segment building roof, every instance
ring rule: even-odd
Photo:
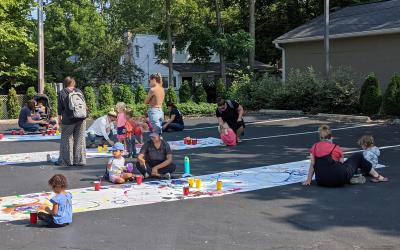
[[[220,64],[218,63],[209,63],[205,64],[191,63],[174,63],[173,66],[174,71],[177,71],[181,73],[201,74],[209,73],[207,74],[214,73],[219,73],[220,71]],[[263,63],[258,61],[255,61],[255,67],[254,65],[255,70],[261,71],[265,71],[270,70],[275,67]],[[226,66],[228,69],[232,69],[239,68],[239,65],[238,65],[234,63],[227,63]],[[168,63],[161,64],[168,67]]]
[[[379,2],[351,6],[336,10],[331,10],[330,17],[330,38],[335,38],[356,37],[372,35],[400,33],[400,0],[388,0]],[[324,33],[324,16],[322,15],[301,26],[290,31],[274,40],[274,43],[286,43],[308,41],[319,40],[323,39]]]

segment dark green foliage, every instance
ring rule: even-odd
[[[18,101],[16,90],[12,87],[9,91],[8,93],[7,102],[7,106],[8,118],[15,119],[17,119],[19,115],[20,109],[21,109],[20,105]]]
[[[195,87],[194,98],[194,100],[196,103],[207,102],[207,94],[202,85],[199,85]]]
[[[27,100],[29,100],[33,99],[33,98],[37,93],[34,87],[32,86],[28,88],[26,92]]]
[[[166,101],[171,101],[176,104],[177,102],[178,104],[178,97],[176,93],[175,88],[171,86],[169,86],[166,93],[165,100]]]
[[[360,101],[361,109],[364,114],[370,115],[377,114],[379,111],[381,106],[382,100],[382,96],[379,82],[377,78],[376,78],[374,74],[370,74],[366,79],[364,83],[361,88],[360,97]]]
[[[383,97],[383,109],[386,114],[393,115],[400,115],[400,75],[396,74],[392,78],[387,88]]]
[[[139,84],[136,89],[135,96],[135,103],[138,104],[143,104],[147,94],[146,94],[143,84]]]
[[[179,100],[182,104],[184,102],[188,102],[191,98],[191,89],[190,85],[188,81],[184,81],[181,85],[179,89]]]
[[[128,105],[134,103],[134,95],[131,86],[126,84],[120,84],[115,88],[114,99],[115,103],[119,102],[123,102]]]
[[[220,97],[225,99],[227,95],[225,86],[222,79],[220,79],[216,82],[215,86],[216,92],[216,97]]]
[[[51,111],[51,115],[52,117],[56,117],[57,115],[57,107],[58,103],[56,90],[55,89],[52,85],[48,84],[45,84],[44,93],[48,98],[49,99],[49,103]]]
[[[99,86],[99,95],[98,101],[100,110],[101,109],[106,109],[108,110],[114,106],[113,95],[111,84],[103,84]]]
[[[91,115],[97,112],[97,106],[96,95],[92,86],[86,86],[84,89],[84,94],[87,106]]]

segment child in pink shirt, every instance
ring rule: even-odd
[[[127,121],[126,116],[126,107],[125,103],[121,102],[118,102],[116,105],[116,109],[118,114],[117,117],[117,138],[119,141],[120,142],[126,144],[125,142],[126,136],[126,130],[125,125]]]
[[[225,123],[219,127],[220,136],[223,143],[228,146],[236,146],[237,144],[236,135],[234,131],[230,128],[229,127],[227,123]]]

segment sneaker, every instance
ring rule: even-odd
[[[364,184],[366,182],[366,178],[365,177],[361,175],[356,175],[358,176],[353,176],[350,181],[351,184]]]
[[[167,174],[162,174],[161,176],[161,180],[162,179],[170,180],[171,178],[171,177],[170,173],[165,173]]]

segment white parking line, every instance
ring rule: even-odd
[[[399,145],[393,145],[387,146],[377,147],[381,150],[395,148],[400,147],[400,143]],[[356,151],[352,151],[344,152],[344,154],[350,154],[354,153],[363,152],[363,150],[354,150]]]
[[[318,133],[318,131],[306,131],[308,132],[303,132],[287,134],[283,134],[270,136],[261,137],[251,138],[241,139],[244,141],[248,141],[264,139],[275,138],[292,136],[299,135],[311,134]],[[366,124],[364,125],[359,125],[347,127],[332,129],[332,131],[344,130],[357,128],[364,127],[368,127],[377,126],[380,124]]]
[[[297,117],[295,118],[287,118],[283,119],[269,120],[253,122],[246,123],[246,127],[248,125],[255,124],[270,123],[275,122],[286,121],[295,120],[306,119],[309,117]],[[201,130],[213,128],[217,128],[219,126],[210,126],[206,127],[194,128],[186,129],[186,127],[184,131]]]

